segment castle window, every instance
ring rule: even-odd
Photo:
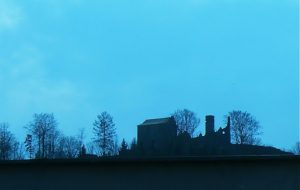
[[[223,131],[222,133],[224,136],[225,132],[225,131]]]

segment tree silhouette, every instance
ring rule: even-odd
[[[112,155],[116,156],[117,155],[119,154],[119,146],[118,141],[119,143],[118,138],[116,134],[115,137],[114,142]]]
[[[100,149],[98,145],[100,144],[98,143],[96,143],[95,140],[93,140],[89,142],[86,144],[86,149],[88,154],[97,154],[97,155],[101,154],[99,150],[97,149]]]
[[[12,155],[12,159],[15,160],[24,160],[25,156],[25,150],[23,144],[24,143],[21,143],[16,140],[13,145]]]
[[[95,137],[95,143],[99,146],[101,153],[102,156],[112,155],[114,151],[114,142],[116,134],[115,124],[114,124],[112,116],[108,113],[106,112],[102,112],[101,114],[97,116],[97,118],[93,124],[94,126],[93,130]]]
[[[123,139],[121,145],[120,151],[127,151],[128,150],[128,146],[124,138]]]
[[[248,144],[253,145],[260,144],[261,138],[260,140],[259,135],[263,133],[260,131],[261,127],[259,123],[255,118],[254,116],[247,112],[243,112],[239,110],[235,110],[231,112],[229,112],[228,116],[230,117],[231,121],[231,135],[234,142],[234,143],[239,144]]]
[[[72,159],[73,158],[75,158],[79,156],[81,149],[81,145],[80,140],[74,137],[70,136],[61,136],[59,142],[59,147],[60,147],[57,152],[58,153],[59,153],[56,157]]]
[[[195,113],[187,109],[182,109],[184,110],[179,110],[175,111],[172,115],[174,118],[176,122],[178,128],[177,129],[177,133],[180,134],[187,132],[192,138],[194,135],[194,133],[196,129],[199,125],[200,123],[200,119],[198,118],[197,117]]]
[[[9,126],[7,123],[0,123],[0,159],[3,160],[7,160],[12,159],[15,157],[13,156],[14,146],[15,146],[17,142],[13,134],[8,130]]]
[[[84,157],[86,154],[86,149],[84,145],[82,145],[79,157]]]
[[[80,144],[81,150],[80,148],[80,153],[81,155],[82,147],[86,148],[84,146],[85,133],[85,129],[84,128],[80,128],[78,134],[77,133],[77,138]]]
[[[59,133],[56,128],[57,128],[57,122],[55,119],[53,114],[43,113],[39,113],[41,114],[34,114],[33,119],[29,124],[25,127],[32,136],[33,141],[36,143],[37,148],[34,149],[38,152],[36,152],[36,158],[53,158],[55,153],[55,145],[56,147],[58,141]]]
[[[136,151],[137,149],[137,143],[136,138],[133,138],[133,139],[131,143],[130,148],[132,151]]]

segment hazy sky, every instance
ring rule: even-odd
[[[136,126],[147,118],[166,117],[179,108],[187,108],[196,112],[201,119],[200,131],[204,133],[204,115],[213,113],[216,117],[216,127],[223,126],[223,115],[234,109],[248,111],[258,119],[263,127],[263,143],[283,148],[291,148],[299,138],[299,90],[298,41],[299,25],[297,0],[116,0],[0,0],[0,121],[9,123],[12,131],[22,140],[25,135],[24,125],[30,121],[34,113],[53,112],[59,123],[59,128],[68,135],[75,135],[79,128],[85,127],[89,140],[96,115],[104,111],[111,113],[114,117],[120,139],[124,137],[130,141],[136,134]]]

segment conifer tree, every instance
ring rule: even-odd
[[[128,150],[128,146],[125,140],[126,139],[123,139],[121,144],[121,148],[120,151],[124,151]]]
[[[113,154],[115,137],[116,137],[116,132],[115,125],[113,121],[113,117],[108,113],[106,112],[102,112],[101,114],[97,116],[97,118],[93,124],[94,126],[93,130],[95,137],[95,143],[99,146],[101,153],[102,156],[109,156]]]

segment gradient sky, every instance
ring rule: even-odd
[[[196,112],[201,119],[200,131],[204,133],[204,115],[213,113],[216,117],[216,127],[223,126],[223,115],[234,109],[248,111],[258,119],[263,127],[263,143],[281,148],[291,148],[299,138],[299,68],[298,64],[299,50],[299,37],[298,0],[292,0],[112,0],[0,0],[0,121],[9,123],[12,131],[22,140],[25,135],[24,126],[31,120],[34,113],[47,112],[54,113],[59,123],[59,127],[66,135],[75,135],[79,128],[86,127],[87,141],[92,137],[92,124],[98,114],[105,110],[111,113],[115,120],[119,138],[130,140],[136,135],[136,126],[147,118],[166,117],[179,108],[187,108]]]

